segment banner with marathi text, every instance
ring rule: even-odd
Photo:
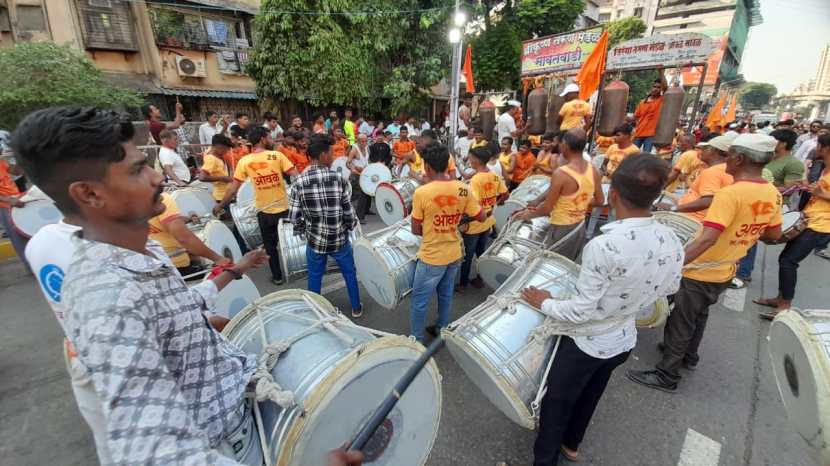
[[[602,26],[525,41],[523,43],[521,62],[521,75],[525,76],[549,73],[568,72],[576,73],[587,59],[596,46],[602,32]]]
[[[719,76],[720,66],[727,46],[729,30],[725,28],[709,29],[700,32],[710,37],[715,43],[715,49],[712,51],[707,60],[708,65],[704,83],[704,85],[710,86],[715,84]],[[688,67],[683,69],[683,80],[686,85],[694,86],[700,82],[702,71],[702,67]]]

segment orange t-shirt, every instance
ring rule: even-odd
[[[331,146],[332,154],[334,159],[347,156],[347,152],[349,148],[348,140],[344,139],[340,139],[335,142],[335,144]]]
[[[166,225],[175,220],[183,218],[176,204],[168,193],[162,193],[161,200],[165,208],[163,213],[149,220],[149,238],[155,240],[160,244],[175,266],[179,268],[188,266],[191,262],[190,256],[179,242],[167,229]]]
[[[422,222],[423,234],[420,247],[417,254],[418,259],[430,265],[440,266],[452,263],[462,258],[462,241],[458,228],[461,218],[465,214],[471,217],[477,216],[482,209],[476,197],[470,194],[470,188],[465,184],[456,180],[432,181],[417,188],[413,194],[412,209],[412,220]]]
[[[635,112],[635,116],[638,121],[635,131],[635,137],[640,138],[651,137],[656,134],[656,129],[663,101],[663,97],[661,96],[658,98],[650,101],[644,100],[638,106]]]
[[[17,186],[9,173],[9,166],[7,162],[0,160],[0,195],[5,196],[17,196],[21,194]],[[0,202],[0,208],[7,208],[11,206],[7,203]]]
[[[525,155],[519,152],[515,153],[516,161],[514,171],[513,171],[511,180],[516,183],[520,183],[530,175],[534,166],[536,159],[532,152],[528,151]]]
[[[691,185],[687,193],[679,200],[678,205],[686,204],[694,201],[706,196],[712,196],[725,187],[733,184],[734,180],[732,176],[726,173],[726,164],[722,163],[702,170],[698,176]],[[689,216],[701,223],[707,215],[707,209],[695,212],[684,212],[685,215]]]
[[[300,152],[298,149],[284,145],[281,145],[278,150],[284,154],[292,163],[297,169],[301,174],[305,169],[310,163],[310,159],[304,152]]]
[[[613,144],[607,149],[605,154],[608,161],[606,166],[607,178],[610,179],[610,178],[619,166],[627,157],[640,152],[640,148],[632,144],[622,150],[617,144]]]
[[[416,148],[416,144],[413,140],[409,139],[407,141],[399,140],[395,142],[392,146],[392,150],[396,158],[396,159],[400,159],[404,154],[414,151]],[[400,161],[396,162],[400,164]]]
[[[245,144],[240,146],[232,149],[225,154],[224,159],[229,165],[232,171],[236,170],[236,166],[241,159],[246,155],[250,154],[250,149]]]

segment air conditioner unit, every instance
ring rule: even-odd
[[[179,76],[186,77],[207,77],[205,59],[194,59],[182,56],[176,56],[176,64]]]

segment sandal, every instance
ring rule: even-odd
[[[770,321],[774,320],[777,315],[783,311],[767,311],[759,313],[759,318]]]
[[[569,449],[563,445],[561,445],[560,450],[562,454],[567,460],[572,462],[576,462],[579,460],[579,456],[578,451],[574,451]]]
[[[758,305],[766,307],[777,308],[778,306],[778,298],[770,298],[762,299],[764,298],[761,298],[757,299],[753,299],[753,301],[752,302]]]

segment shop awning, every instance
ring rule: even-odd
[[[180,88],[174,88],[162,87],[161,94],[165,95],[189,97],[197,97],[223,99],[254,100],[258,100],[257,94],[253,91],[239,90],[198,89]]]

